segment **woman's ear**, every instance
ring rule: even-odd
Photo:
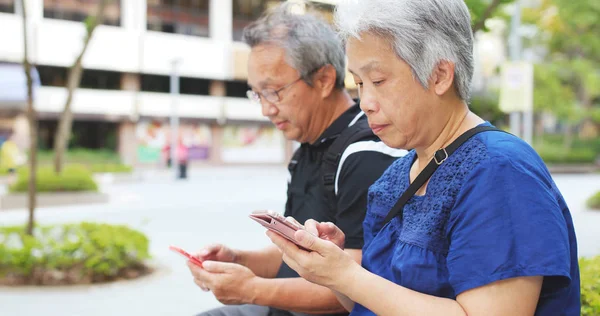
[[[431,85],[436,95],[441,96],[448,92],[452,88],[454,84],[455,65],[452,61],[443,60],[434,68]]]

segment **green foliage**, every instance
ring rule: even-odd
[[[50,166],[39,167],[37,175],[37,192],[63,192],[86,191],[97,191],[98,187],[94,180],[90,171],[85,166],[77,165],[69,165],[64,167],[63,171],[59,174],[55,173],[53,168]],[[10,192],[27,192],[29,179],[29,170],[25,168],[18,169],[18,174],[16,182],[9,188]]]
[[[593,258],[581,258],[579,262],[581,281],[581,316],[595,316],[600,315],[600,256]]]
[[[570,122],[577,121],[579,118],[575,109],[574,105],[576,101],[574,93],[571,87],[566,82],[568,74],[564,70],[560,63],[536,64],[534,70],[534,109],[538,112],[549,112]]]
[[[572,123],[577,123],[587,117],[596,117],[596,112],[593,108],[593,100],[600,98],[600,36],[600,2],[593,0],[574,1],[570,0],[541,0],[541,6],[524,10],[524,22],[536,25],[539,31],[533,44],[545,47],[547,52],[545,57],[546,61],[535,68],[535,90],[534,94],[536,110],[548,111],[556,115],[559,119]]]
[[[472,96],[470,102],[469,106],[472,111],[484,119],[488,121],[497,126],[501,126],[507,115],[501,111],[499,107],[499,101],[497,93],[488,93],[486,94],[476,94]]]
[[[597,193],[588,199],[587,204],[588,207],[594,209],[600,209],[600,192],[597,192]]]
[[[9,274],[25,277],[31,277],[35,269],[58,271],[67,271],[75,267],[84,275],[112,277],[118,275],[121,269],[138,265],[143,265],[143,261],[150,257],[148,250],[149,244],[148,238],[142,233],[120,225],[113,225],[83,222],[85,223],[53,226],[36,227],[32,236],[26,235],[23,227],[0,227],[0,278]]]
[[[590,164],[594,163],[600,153],[600,139],[585,140],[583,139],[574,139],[570,149],[564,147],[564,135],[546,135],[541,139],[537,139],[535,142],[535,148],[538,153],[547,164],[575,164],[579,163]]]
[[[115,151],[109,150],[95,150],[79,148],[74,148],[66,152],[65,157],[66,163],[91,164],[99,163],[100,164],[107,164],[105,163],[117,164],[121,163],[120,157]],[[54,155],[54,151],[42,150],[38,154],[40,164],[49,164],[53,163]]]
[[[134,170],[133,169],[132,167],[128,165],[118,164],[93,164],[88,166],[89,169],[94,173],[130,173]]]
[[[536,146],[536,150],[540,156],[541,156],[545,163],[550,164],[591,164],[595,161],[597,153],[593,149],[585,148],[569,149],[565,149],[562,145],[558,146],[554,145],[545,145],[543,146]]]
[[[118,153],[111,150],[95,150],[76,148],[68,151],[65,156],[67,166],[73,164],[84,166],[89,169],[93,173],[130,173],[134,170],[131,166],[122,164]],[[38,157],[40,165],[44,166],[53,164],[54,152],[45,150],[47,151],[40,151]]]
[[[471,14],[472,24],[478,23],[484,16],[489,7],[496,1],[494,0],[465,0]],[[514,2],[514,0],[499,0],[499,6],[492,13],[488,18],[495,16],[502,15],[503,11],[500,9],[503,5]],[[485,26],[482,30],[486,30]]]

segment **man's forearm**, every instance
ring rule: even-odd
[[[309,282],[301,278],[263,279],[255,281],[253,294],[255,299],[253,304],[272,307],[295,312],[314,314],[339,313],[346,311],[334,294],[330,289]]]
[[[263,278],[274,278],[276,275],[282,263],[282,256],[280,251],[274,246],[270,246],[261,250],[249,251],[245,251],[239,250],[237,255],[236,262],[249,268],[256,276]]]
[[[349,312],[354,308],[355,302],[354,302],[349,298],[345,295],[341,293],[336,291],[332,291],[335,295],[342,306],[343,306],[345,310]]]

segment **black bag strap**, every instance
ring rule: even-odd
[[[328,148],[324,154],[320,169],[322,178],[325,198],[328,204],[330,209],[336,209],[337,199],[335,192],[335,181],[337,172],[343,153],[349,145],[359,140],[375,136],[369,126],[365,116],[363,115],[357,122],[342,131]]]
[[[435,153],[433,158],[425,168],[410,185],[384,219],[383,225],[385,225],[395,217],[401,215],[405,205],[414,195],[427,181],[441,164],[454,152],[463,144],[473,136],[482,132],[491,131],[495,131],[506,132],[495,127],[487,126],[479,126],[469,130],[460,136],[453,142],[445,148],[439,150]]]
[[[300,147],[296,149],[289,163],[288,164],[288,169],[291,174],[293,174],[296,168],[301,155],[300,153],[301,149]]]

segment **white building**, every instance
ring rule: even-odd
[[[248,48],[239,41],[243,27],[255,19],[269,6],[280,1],[240,0],[116,0],[107,8],[105,23],[96,29],[83,62],[85,71],[72,105],[76,120],[73,129],[74,145],[92,148],[115,148],[126,164],[158,164],[161,160],[160,153],[169,138],[169,119],[175,102],[181,125],[178,133],[191,149],[193,160],[215,163],[283,163],[289,154],[289,145],[261,114],[259,108],[246,99],[246,64]],[[40,116],[40,145],[51,148],[58,115],[62,110],[66,96],[66,72],[82,48],[85,32],[84,19],[95,12],[98,0],[25,0],[28,17],[29,55],[39,74],[41,85],[36,91],[35,106]],[[6,79],[23,83],[23,77],[10,70],[23,59],[23,25],[19,0],[0,0],[0,86],[0,90],[9,88]],[[0,139],[13,134],[23,140],[27,130],[23,112],[24,106],[0,100]],[[170,96],[170,76],[174,61],[178,61],[180,96]],[[331,5],[319,4],[323,12],[331,12]]]

